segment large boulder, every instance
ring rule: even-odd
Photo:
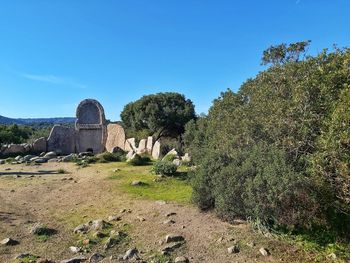
[[[67,154],[74,153],[76,148],[75,141],[75,132],[74,128],[57,125],[55,125],[52,129],[50,133],[50,135],[47,141],[47,149],[48,151],[52,151],[59,152],[63,154]]]
[[[35,140],[32,147],[33,147],[33,152],[37,153],[46,152],[47,150],[47,142],[45,137],[41,137],[41,138]]]
[[[152,157],[153,159],[158,160],[160,158],[161,148],[161,143],[158,141],[156,141],[153,146],[152,151]]]
[[[142,154],[147,153],[147,149],[146,146],[147,140],[145,139],[141,139],[138,146],[137,151],[138,154]]]
[[[118,147],[124,150],[125,144],[125,133],[123,127],[118,124],[108,124],[107,127],[107,131],[106,150],[109,152],[113,152],[114,147]]]
[[[135,142],[135,138],[129,138],[127,139],[126,139],[124,147],[124,150],[128,152],[132,150],[132,151],[136,152],[137,150]]]
[[[153,142],[153,137],[151,136],[150,135],[147,139],[147,145],[146,143],[147,152],[148,154],[152,154]]]

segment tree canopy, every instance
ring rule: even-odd
[[[121,114],[122,121],[127,134],[134,137],[141,138],[145,136],[154,135],[156,139],[164,136],[176,138],[177,137],[184,132],[184,127],[187,122],[195,118],[195,113],[194,106],[191,100],[185,98],[185,96],[178,93],[168,92],[166,93],[160,93],[143,96],[139,100],[130,103],[125,106]]]

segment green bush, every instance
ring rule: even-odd
[[[112,153],[108,152],[105,152],[98,155],[97,154],[98,162],[104,163],[111,162],[116,162],[125,161],[125,153],[123,152]]]
[[[146,155],[142,156],[138,154],[136,154],[133,159],[132,159],[127,162],[131,165],[136,166],[148,165],[151,161],[150,157]]]
[[[167,161],[157,161],[153,166],[152,170],[155,174],[160,175],[168,176],[171,175],[175,174],[177,170],[177,166],[171,162]]]
[[[350,49],[325,50],[316,56],[306,56],[302,59],[297,59],[309,42],[290,44],[283,54],[275,51],[285,47],[277,46],[267,51],[264,61],[273,65],[246,81],[237,92],[225,91],[215,100],[207,115],[187,123],[184,138],[185,148],[191,156],[196,167],[192,175],[193,201],[202,209],[215,209],[220,216],[229,220],[239,217],[255,219],[269,226],[296,228],[307,228],[314,225],[336,228],[339,234],[346,236],[347,229],[343,227],[350,220],[350,181],[349,177],[350,143],[349,129],[350,81]]]

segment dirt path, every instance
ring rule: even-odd
[[[75,256],[69,251],[69,247],[77,243],[77,237],[72,231],[76,225],[95,219],[105,219],[112,215],[122,215],[122,220],[115,226],[127,228],[130,238],[129,243],[118,252],[135,245],[141,253],[141,257],[149,263],[153,253],[159,255],[159,249],[163,246],[160,242],[169,233],[184,235],[186,242],[183,247],[174,252],[172,256],[183,255],[189,258],[190,262],[211,262],[215,263],[236,262],[273,262],[278,260],[274,256],[264,257],[259,254],[260,243],[252,248],[246,245],[252,237],[247,234],[249,230],[246,224],[234,226],[219,220],[211,213],[201,213],[194,206],[159,202],[134,198],[118,190],[117,186],[118,181],[106,180],[111,168],[107,165],[94,165],[81,169],[73,164],[61,163],[50,163],[39,166],[13,165],[0,165],[0,240],[6,237],[11,237],[20,241],[19,245],[8,247],[0,246],[0,262],[11,262],[17,253],[29,252],[42,258],[49,258],[57,261]],[[57,234],[44,242],[33,240],[33,235],[28,232],[34,222],[39,222],[58,230]],[[234,244],[238,239],[242,248],[240,253],[234,254],[229,254],[226,249]],[[97,251],[107,255],[113,255],[113,251],[100,251],[102,246],[95,246],[87,255]],[[70,174],[57,174],[58,169],[65,169]],[[173,219],[174,224],[164,224],[164,220]],[[161,257],[155,257],[154,262],[163,262]],[[165,215],[169,213],[177,213],[169,217]],[[131,210],[121,214],[122,209]],[[15,175],[22,175],[18,179]]]

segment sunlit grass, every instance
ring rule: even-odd
[[[152,165],[144,166],[133,166],[123,163],[116,163],[111,170],[119,168],[121,170],[116,172],[111,171],[108,179],[118,181],[116,188],[137,198],[144,198],[154,200],[174,201],[180,203],[189,203],[192,193],[192,189],[187,180],[187,174],[182,168],[176,177],[163,177],[161,178],[151,173]],[[133,186],[130,184],[134,181],[142,181],[144,184],[140,186]]]

